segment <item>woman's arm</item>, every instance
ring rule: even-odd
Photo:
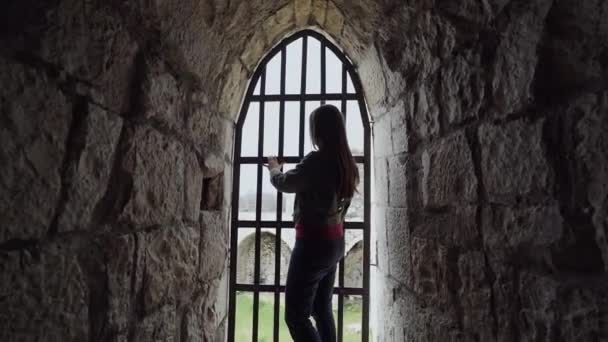
[[[280,171],[280,167],[269,169],[271,184],[279,191],[289,193],[301,192],[306,189],[311,183],[311,171],[312,153],[309,153],[301,162],[297,164],[295,168],[284,173]]]

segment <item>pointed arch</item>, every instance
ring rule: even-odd
[[[263,166],[268,155],[278,155],[286,164],[286,168],[293,167],[311,148],[306,118],[319,104],[330,103],[340,108],[345,117],[348,139],[363,180],[359,187],[359,194],[354,198],[345,223],[346,237],[363,241],[362,284],[357,287],[346,287],[344,280],[345,260],[340,261],[337,284],[334,289],[338,306],[337,319],[338,335],[340,342],[344,337],[344,300],[345,296],[361,297],[360,322],[361,341],[367,341],[369,334],[370,221],[370,146],[371,132],[370,121],[359,78],[353,65],[343,51],[318,32],[311,30],[303,30],[283,40],[264,57],[254,72],[248,86],[236,126],[233,179],[228,340],[234,341],[239,327],[236,321],[240,307],[239,296],[251,294],[251,321],[245,324],[251,328],[253,341],[257,341],[260,334],[264,334],[259,327],[261,311],[261,298],[273,297],[273,327],[271,337],[277,342],[281,333],[283,319],[280,314],[281,296],[285,289],[280,276],[281,240],[292,241],[291,235],[295,236],[289,208],[293,195],[277,193],[271,185]],[[239,258],[237,244],[239,232],[254,228],[255,232],[254,274],[253,281],[243,284],[237,281],[236,269]],[[270,283],[260,280],[261,236],[267,230],[276,235],[275,255],[276,259],[275,279]]]

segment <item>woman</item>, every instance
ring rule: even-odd
[[[336,342],[336,330],[332,312],[332,297],[337,265],[344,253],[344,234],[343,225],[344,219],[359,180],[357,167],[348,145],[342,113],[334,106],[324,105],[311,112],[309,124],[312,144],[318,150],[309,153],[294,169],[284,173],[280,171],[282,165],[273,156],[268,159],[271,181],[278,191],[296,193],[293,213],[296,232],[296,242],[292,253],[287,276],[285,300],[286,304],[285,319],[291,335],[295,342]],[[309,319],[311,315],[315,318],[316,330]]]

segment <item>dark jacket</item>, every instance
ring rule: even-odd
[[[289,193],[296,193],[294,204],[293,217],[294,223],[306,226],[322,226],[343,223],[345,215],[351,202],[351,198],[338,198],[337,191],[338,168],[336,157],[317,151],[312,151],[303,158],[295,168],[284,173],[277,169],[270,170],[271,183],[279,191]]]

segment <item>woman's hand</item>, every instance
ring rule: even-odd
[[[267,166],[269,170],[278,169],[280,169],[281,168],[283,164],[278,162],[277,158],[273,156],[269,156],[271,157],[268,157],[268,164]]]

